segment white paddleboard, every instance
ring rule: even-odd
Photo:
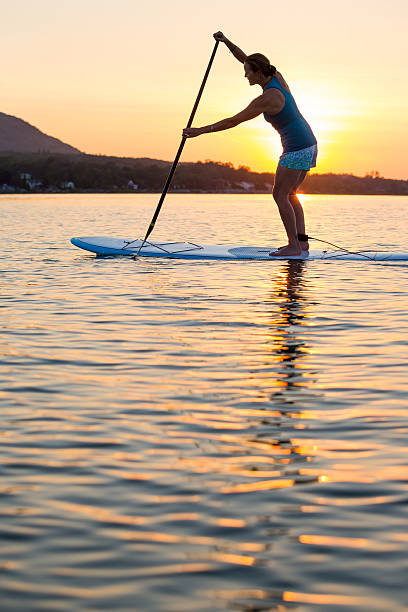
[[[301,256],[270,257],[269,253],[278,247],[268,246],[261,247],[249,246],[205,245],[192,242],[153,242],[149,241],[144,244],[138,255],[148,257],[159,257],[185,259],[230,260],[264,260],[271,261],[276,259],[343,260],[390,261],[408,261],[408,253],[396,253],[369,251],[352,252],[339,250],[314,250],[303,252]],[[75,246],[98,255],[123,256],[133,256],[138,253],[143,240],[120,239],[105,237],[73,237],[70,242]]]

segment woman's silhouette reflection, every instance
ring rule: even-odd
[[[302,366],[302,362],[311,351],[302,332],[302,326],[307,326],[308,312],[310,304],[307,294],[307,280],[305,274],[307,270],[307,262],[300,260],[289,260],[277,271],[273,279],[274,285],[270,298],[275,307],[272,313],[270,332],[266,341],[271,347],[274,361],[280,365],[278,372],[277,390],[272,393],[271,398],[286,404],[294,404],[300,399],[311,382]]]
[[[272,290],[264,307],[268,310],[269,328],[263,345],[264,368],[254,372],[254,384],[257,379],[265,401],[264,407],[268,416],[258,423],[249,442],[256,445],[257,450],[263,447],[267,449],[268,461],[273,457],[274,464],[281,467],[279,475],[265,486],[271,488],[291,486],[296,483],[314,482],[320,478],[319,474],[311,474],[305,470],[312,458],[309,446],[301,443],[297,432],[308,428],[308,421],[313,418],[308,408],[309,402],[316,403],[316,396],[320,396],[320,391],[315,389],[315,374],[306,366],[306,361],[311,351],[308,341],[308,328],[311,315],[310,310],[314,303],[309,299],[307,272],[308,263],[302,260],[289,260],[274,270],[272,281]],[[253,489],[259,486],[253,482]],[[265,378],[265,370],[268,374],[268,379]]]

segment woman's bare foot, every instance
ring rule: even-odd
[[[309,245],[308,241],[299,241],[299,242],[302,252],[305,251],[309,251]]]
[[[302,252],[302,251],[300,246],[292,245],[289,244],[282,247],[281,247],[276,251],[270,252],[269,255],[272,256],[282,257],[289,256],[301,256]]]

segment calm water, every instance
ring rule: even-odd
[[[1,552],[2,611],[110,611],[199,612],[230,611],[406,611],[408,563],[408,378],[408,264],[359,262],[222,262],[96,258],[69,245],[71,235],[143,236],[159,196],[37,196],[0,197],[2,298],[1,307]],[[167,198],[154,238],[252,245],[282,245],[283,232],[270,196],[172,195]],[[312,196],[305,199],[310,233],[346,246],[408,251],[407,219],[408,198]]]

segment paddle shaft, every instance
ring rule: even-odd
[[[159,214],[166,195],[170,185],[186,140],[186,137],[183,136],[175,158],[167,179],[162,193],[154,214],[149,226],[147,232],[138,252],[139,253],[140,251],[154,227]],[[195,114],[203,92],[211,67],[218,47],[219,41],[217,40],[214,46],[210,60],[208,65],[191,114],[187,126],[187,128],[191,127]]]

